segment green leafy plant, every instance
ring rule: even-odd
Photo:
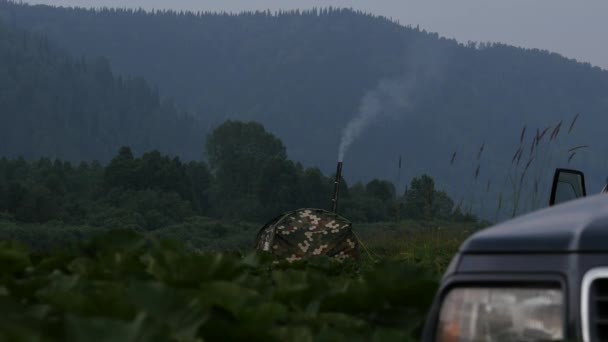
[[[176,242],[161,240],[126,230],[113,230],[67,249],[50,252],[34,253],[21,243],[4,241],[0,245],[0,339],[31,341],[138,341],[159,340],[170,341],[263,340],[267,341],[356,340],[416,340],[437,285],[437,277],[414,263],[379,260],[372,266],[344,263],[320,257],[294,263],[273,264],[267,254],[249,253],[240,255],[228,253],[196,251]]]

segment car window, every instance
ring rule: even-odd
[[[559,182],[557,187],[556,196],[556,202],[562,202],[575,199],[578,197],[577,192],[575,188],[572,183],[566,182]]]

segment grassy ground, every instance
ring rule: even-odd
[[[484,226],[468,223],[459,223],[440,221],[403,221],[368,224],[355,222],[353,226],[361,244],[361,255],[366,259],[388,259],[421,265],[437,273],[442,273],[462,242],[474,232]],[[243,222],[224,222],[198,217],[186,222],[145,233],[151,236],[176,240],[193,249],[208,251],[238,251],[245,254],[253,249],[255,238],[260,226]],[[110,228],[80,226],[67,226],[58,222],[45,224],[17,224],[12,221],[0,221],[0,240],[20,240],[35,250],[47,250],[85,240],[97,234],[105,232]]]
[[[437,274],[442,274],[461,244],[473,233],[483,228],[483,225],[468,223],[459,223],[440,221],[404,221],[397,223],[356,224],[353,228],[361,240],[362,253],[377,259],[387,259],[406,262],[421,265]]]

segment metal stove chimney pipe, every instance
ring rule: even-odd
[[[334,192],[332,200],[332,211],[337,214],[338,205],[339,193],[339,188],[341,179],[342,167],[342,163],[340,160],[337,164],[336,179],[335,177],[334,188]]]

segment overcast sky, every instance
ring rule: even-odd
[[[266,0],[29,0],[28,3],[39,3],[63,6],[98,7],[133,7],[194,10],[223,11],[235,12],[256,9],[282,9],[305,8],[330,6],[354,8],[399,20],[401,24],[417,26],[449,38],[455,38],[460,41],[501,42],[517,46],[550,50],[575,59],[608,69],[608,0],[409,0],[355,0],[351,1],[339,0]]]

